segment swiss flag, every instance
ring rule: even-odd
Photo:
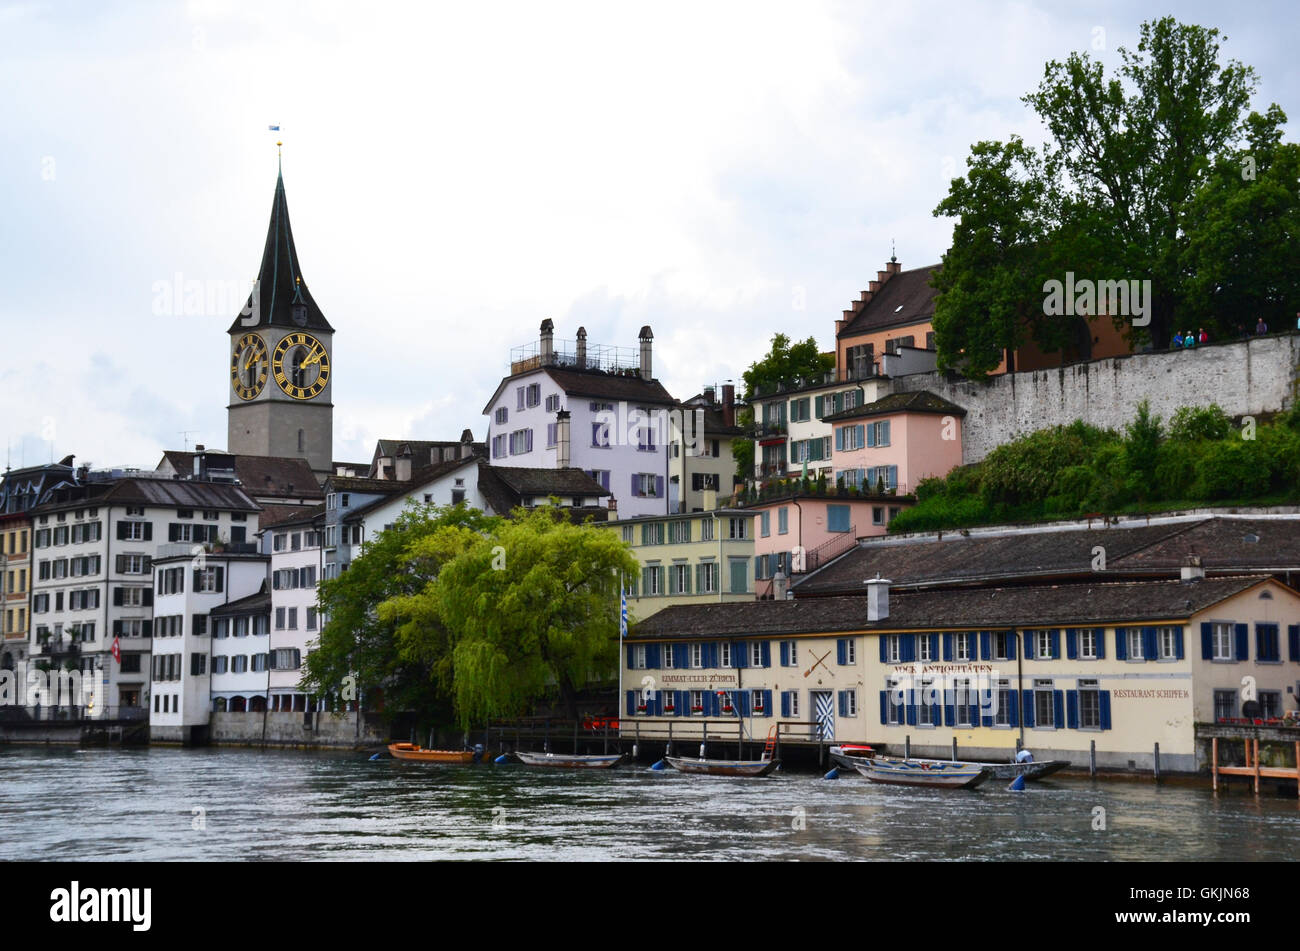
[[[120,638],[115,637],[111,646],[111,653],[115,661],[116,661],[120,664],[121,657]]]

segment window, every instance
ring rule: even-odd
[[[230,657],[225,656],[213,656],[212,674],[225,674],[228,670]]]
[[[1080,629],[1078,633],[1079,657],[1083,659],[1098,659],[1098,639],[1099,629]]]
[[[317,630],[318,618],[317,609],[314,607],[306,607],[306,630],[313,631]]]
[[[848,666],[856,665],[856,638],[842,638],[837,640],[837,660],[839,664]],[[921,639],[928,642],[928,636]]]
[[[991,647],[994,660],[1010,660],[1014,654],[1013,639],[1014,635],[1008,632],[991,632]]]
[[[689,667],[697,669],[704,667],[703,658],[703,645],[699,643],[688,644],[688,649]]]
[[[1281,692],[1273,690],[1259,690],[1259,698],[1261,718],[1274,719],[1282,716]]]
[[[972,680],[968,679],[956,679],[953,683],[953,694],[955,725],[969,727],[979,725],[979,699]]]
[[[760,537],[770,537],[770,512],[764,511],[759,514],[760,528]]]
[[[749,536],[747,527],[749,523],[749,518],[729,518],[729,539],[745,539]]]
[[[836,430],[836,451],[850,451],[865,448],[864,426],[859,424],[841,427]]]
[[[509,450],[511,455],[519,455],[531,452],[533,448],[533,433],[532,429],[524,429],[515,431],[510,434],[510,441]]]
[[[495,411],[494,418],[495,424],[505,424],[508,420],[508,408],[503,406]]]
[[[592,447],[610,448],[610,423],[612,422],[613,404],[608,403],[593,402],[589,404],[591,413],[597,414],[597,420],[592,423]]]
[[[663,594],[663,567],[659,565],[650,565],[642,569],[642,592],[644,596],[657,596]]]
[[[267,670],[267,663],[268,657],[266,653],[257,653],[252,656],[252,670],[255,672],[262,672]]]
[[[730,584],[730,593],[744,594],[749,592],[747,558],[730,558],[729,562]]]
[[[789,418],[790,422],[801,422],[810,420],[810,400],[807,396],[806,398],[792,399],[789,405]]]
[[[503,434],[492,437],[492,454],[493,458],[503,458],[507,455],[508,437]]]
[[[1216,721],[1236,717],[1236,699],[1239,693],[1235,690],[1215,689],[1213,693],[1214,714]]]
[[[701,541],[710,541],[714,540],[714,519],[710,518],[706,518],[699,521],[701,529]]]
[[[671,565],[669,569],[669,594],[689,594],[691,590],[690,582],[691,572],[689,564],[682,562]]]
[[[897,681],[892,678],[886,678],[886,725],[905,725],[904,691]]]
[[[546,397],[545,412],[558,412],[560,408],[560,396],[557,394],[553,394]]]
[[[933,640],[931,635],[925,634],[918,635],[918,660],[924,663],[928,663],[934,660],[932,653],[932,646]]]
[[[1052,648],[1052,636],[1050,631],[1044,630],[1033,631],[1033,640],[1036,659],[1045,660],[1052,659],[1053,655]]]
[[[972,661],[971,650],[972,635],[969,633],[956,633],[953,640],[954,656],[955,661]]]
[[[1166,626],[1159,629],[1158,637],[1159,655],[1159,660],[1178,660],[1178,639],[1182,632],[1179,628]]]
[[[1235,659],[1233,639],[1233,627],[1231,623],[1217,622],[1213,624],[1212,639],[1213,654],[1212,659],[1218,661],[1231,661]]]
[[[646,656],[646,645],[633,645],[631,653],[631,669],[647,669]]]
[[[642,524],[642,545],[664,545],[665,530],[663,522],[650,522]]]
[[[730,668],[733,666],[732,661],[732,646],[731,642],[724,641],[720,643],[719,662],[720,668]]]
[[[1127,656],[1129,660],[1145,660],[1143,650],[1143,640],[1141,628],[1128,628],[1123,630],[1127,648]]]
[[[783,696],[786,698],[783,702],[784,708],[781,715],[796,718],[800,716],[799,690],[792,690],[783,692]]]
[[[720,488],[719,475],[716,473],[698,473],[692,473],[692,491],[703,491],[708,489],[717,490]]]
[[[885,641],[887,662],[893,664],[901,663],[901,635],[887,635]]]
[[[997,683],[997,704],[993,716],[993,722],[995,726],[1010,726],[1013,700],[1009,679],[999,679]]]
[[[691,542],[691,520],[677,520],[672,522],[668,523],[668,544],[685,544]]]
[[[1034,726],[1042,728],[1056,728],[1055,709],[1055,696],[1052,688],[1053,684],[1050,679],[1035,679],[1033,690],[1034,712]]]
[[[839,696],[839,712],[842,717],[856,717],[858,710],[857,689],[848,689],[840,691]]]
[[[919,689],[918,716],[917,715],[918,725],[923,726],[936,727],[942,724],[942,697],[938,692],[933,678],[926,678],[921,681]]]
[[[749,666],[756,668],[767,666],[764,662],[762,649],[764,644],[758,641],[754,641],[749,643]]]
[[[652,473],[638,473],[632,475],[632,487],[634,497],[657,498],[661,495],[658,488],[658,481],[663,477],[657,477]]]
[[[850,519],[850,505],[827,505],[827,530],[833,532],[847,532],[851,530]]]
[[[1262,662],[1279,662],[1281,658],[1280,651],[1279,625],[1275,623],[1256,623],[1257,661]],[[1163,642],[1163,628],[1162,630],[1162,646]]]
[[[1094,679],[1080,679],[1078,683],[1079,729],[1101,729],[1099,680]]]
[[[190,676],[202,676],[206,674],[207,656],[199,652],[194,652],[189,656],[191,657]]]
[[[690,702],[690,713],[694,714],[703,713],[703,690],[693,690],[689,692]]]
[[[719,589],[719,565],[715,562],[709,561],[700,563],[697,567],[697,592],[701,594],[717,593]]]
[[[537,406],[541,400],[540,389],[540,384],[536,383],[527,386],[525,392],[525,405],[529,408]]]

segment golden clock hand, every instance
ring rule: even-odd
[[[306,360],[299,364],[299,368],[304,368],[313,364],[319,363],[324,356],[325,352],[322,347],[319,351],[313,350]]]

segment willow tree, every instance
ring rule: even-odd
[[[446,561],[494,527],[500,520],[464,506],[444,507],[412,504],[395,521],[393,527],[378,534],[338,577],[320,582],[318,598],[324,625],[304,664],[303,687],[315,695],[351,699],[362,691],[382,687],[390,710],[420,710],[437,716],[450,717],[448,645],[438,640],[437,626],[427,627],[419,638],[412,637],[409,620],[380,610],[384,603],[423,591]]]
[[[590,524],[573,525],[561,508],[545,506],[529,511],[516,510],[513,517],[445,563],[421,593],[395,601],[380,613],[402,618],[409,630],[405,648],[414,652],[427,640],[436,654],[441,635],[421,619],[437,618],[448,635],[452,670],[452,696],[457,717],[466,726],[488,718],[522,715],[539,699],[556,691],[571,716],[577,718],[577,691],[591,683],[612,678],[618,669],[619,581],[640,569],[618,533]]]

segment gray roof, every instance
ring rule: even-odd
[[[919,390],[908,392],[890,394],[873,402],[824,416],[822,421],[835,422],[900,413],[917,413],[965,417],[967,412],[964,408],[929,391]]]

